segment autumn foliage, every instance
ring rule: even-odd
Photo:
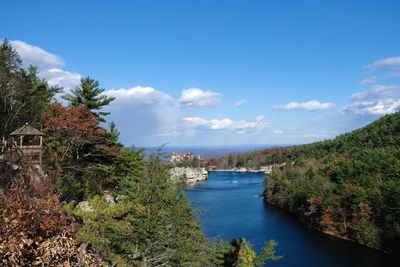
[[[44,163],[49,174],[54,178],[58,191],[64,194],[70,194],[67,198],[80,199],[85,195],[91,195],[98,193],[113,182],[111,176],[113,161],[120,153],[111,139],[107,130],[100,126],[98,118],[89,111],[86,107],[82,106],[63,107],[60,103],[54,103],[44,115],[45,124],[44,125],[45,138]]]
[[[61,247],[55,250],[43,260],[43,257],[49,252],[44,246],[54,239],[63,239],[67,246],[71,239],[78,224],[74,218],[69,216],[65,213],[57,195],[47,193],[40,195],[36,195],[31,192],[24,191],[14,185],[5,195],[0,197],[0,206],[2,207],[0,235],[0,265],[13,266],[42,265],[45,261],[62,263],[70,258],[72,251],[66,251],[66,247]]]
[[[84,156],[79,153],[86,146],[106,142],[106,131],[99,126],[99,122],[95,116],[86,108],[82,106],[77,106],[69,108],[65,108],[60,103],[56,103],[51,106],[50,110],[44,113],[45,124],[45,128],[47,132],[52,134],[60,143],[57,145],[61,148],[60,162],[73,157],[78,158]]]
[[[59,200],[59,196],[49,192],[39,194],[23,190],[14,185],[7,191],[5,195],[0,196],[0,206],[2,206],[0,236],[0,266],[102,266],[102,262],[97,256],[86,251],[82,251],[74,239],[75,231],[79,225],[77,219],[67,214],[64,210],[62,204]]]

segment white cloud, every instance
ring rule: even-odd
[[[58,56],[48,52],[39,47],[29,44],[19,40],[9,41],[18,53],[22,59],[25,66],[27,66],[31,64],[36,66],[40,69],[58,67],[64,66],[63,60]]]
[[[34,66],[38,67],[39,73],[39,77],[45,79],[50,83],[48,84],[53,86],[57,85],[63,87],[66,92],[69,91],[80,83],[81,75],[78,73],[64,70],[62,68],[64,64],[63,60],[58,56],[47,51],[37,46],[32,45],[20,40],[14,40],[10,42],[21,58],[24,66],[34,65]]]
[[[363,92],[359,92],[352,95],[350,99],[352,103],[342,109],[346,113],[352,113],[358,115],[381,115],[393,113],[399,111],[400,105],[400,86],[396,85],[374,85],[369,91]]]
[[[368,91],[358,92],[352,95],[350,99],[352,102],[341,110],[346,113],[351,113],[361,118],[365,117],[368,121],[379,116],[396,112],[400,110],[400,85],[376,85],[371,86]],[[381,59],[365,66],[365,69],[372,71],[385,70],[386,72],[383,77],[389,78],[400,77],[400,56],[394,56]],[[360,85],[367,85],[376,83],[377,79],[374,75],[359,82]]]
[[[186,122],[191,126],[197,127],[202,126],[208,126],[210,122],[207,120],[197,117],[187,117],[182,119]]]
[[[280,135],[280,137],[289,138],[297,138],[318,139],[331,138],[336,136],[338,132],[332,131],[318,130],[320,131],[312,132],[306,132],[300,133],[297,131],[296,131],[291,134]]]
[[[283,131],[281,130],[274,130],[274,132],[273,130],[274,134],[279,135],[283,134]]]
[[[213,106],[221,103],[220,94],[215,92],[209,91],[204,91],[198,88],[192,88],[188,89],[182,90],[181,96],[179,99],[179,104],[184,107],[200,107]]]
[[[108,121],[115,121],[121,133],[121,141],[128,145],[135,144],[149,144],[149,142],[157,142],[156,145],[161,145],[165,140],[179,135],[180,127],[180,115],[179,110],[174,104],[174,99],[169,95],[163,92],[150,87],[139,86],[135,86],[130,88],[112,89],[104,92],[105,95],[117,98],[107,106],[105,111],[112,112],[108,117]]]
[[[328,134],[322,133],[305,133],[307,134],[300,135],[300,137],[311,138],[328,138],[333,136]]]
[[[243,106],[247,103],[247,99],[241,99],[235,102],[235,106],[239,108]]]
[[[163,92],[153,89],[155,88],[149,87],[136,86],[131,88],[125,89],[124,88],[118,89],[111,89],[104,92],[106,95],[115,97],[116,98],[115,102],[122,104],[147,104],[145,105],[152,104],[161,103],[174,100],[171,96]]]
[[[40,77],[46,79],[51,86],[57,85],[62,87],[68,92],[80,83],[81,75],[78,73],[71,72],[67,71],[57,68],[53,68],[49,69],[45,69],[40,71],[39,74]]]
[[[371,76],[371,77],[364,79],[358,82],[360,86],[361,85],[368,85],[373,84],[377,82],[377,77],[375,76]]]
[[[267,122],[263,116],[259,116],[254,120],[248,121],[244,120],[238,121],[234,121],[228,118],[207,120],[202,118],[196,117],[188,117],[182,119],[187,125],[189,127],[204,129],[209,130],[221,130],[236,131],[241,133],[254,134],[258,134],[267,126]]]
[[[311,111],[321,110],[325,110],[335,108],[335,104],[328,102],[322,103],[316,100],[310,100],[312,101],[302,102],[291,102],[285,105],[276,105],[275,104],[274,109],[285,110],[301,110],[299,109]]]
[[[378,60],[366,66],[366,68],[372,70],[376,70],[386,68],[393,68],[400,67],[400,56],[392,56],[394,57],[389,57]]]
[[[398,111],[399,111],[400,105],[400,99],[389,99],[387,100],[383,100],[367,102],[356,102],[344,108],[343,111],[347,113],[352,113],[358,115],[382,115],[394,113]]]
[[[369,91],[365,92],[360,92],[356,93],[351,96],[351,100],[357,101],[366,100],[374,100],[383,98],[394,97],[400,97],[400,86],[396,85],[395,86],[379,85],[374,85]]]

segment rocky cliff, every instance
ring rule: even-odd
[[[204,168],[184,167],[175,167],[170,170],[171,178],[175,180],[181,179],[183,176],[186,180],[187,178],[187,183],[191,183],[199,181],[206,180],[208,176],[208,171]]]

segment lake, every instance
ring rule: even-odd
[[[289,213],[265,203],[261,197],[264,174],[254,173],[210,172],[207,181],[190,186],[186,190],[189,199],[197,211],[202,222],[202,229],[208,237],[219,237],[225,240],[229,240],[242,236],[252,243],[257,251],[263,246],[264,242],[270,239],[274,239],[279,242],[278,254],[285,257],[276,262],[269,262],[267,266],[323,267],[354,267],[385,267],[396,266],[397,259],[379,252],[375,250],[333,237],[329,236],[307,227]]]

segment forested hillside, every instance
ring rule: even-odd
[[[266,201],[298,215],[301,220],[314,227],[331,234],[352,240],[359,243],[395,254],[400,256],[400,112],[391,115],[387,115],[365,127],[343,135],[331,140],[300,146],[256,152],[252,154],[243,155],[242,158],[250,159],[245,164],[257,158],[257,164],[276,163],[286,162],[285,168],[278,168],[265,178],[265,193]]]
[[[270,149],[243,154],[232,155],[211,160],[208,164],[222,168],[242,167],[257,168],[261,166],[276,164],[275,171],[265,178],[265,193],[266,201],[272,204],[283,208],[299,216],[299,218],[311,226],[333,235],[338,236],[400,256],[400,113],[395,113],[381,118],[365,127],[340,136],[332,140],[328,140],[305,145]]]

